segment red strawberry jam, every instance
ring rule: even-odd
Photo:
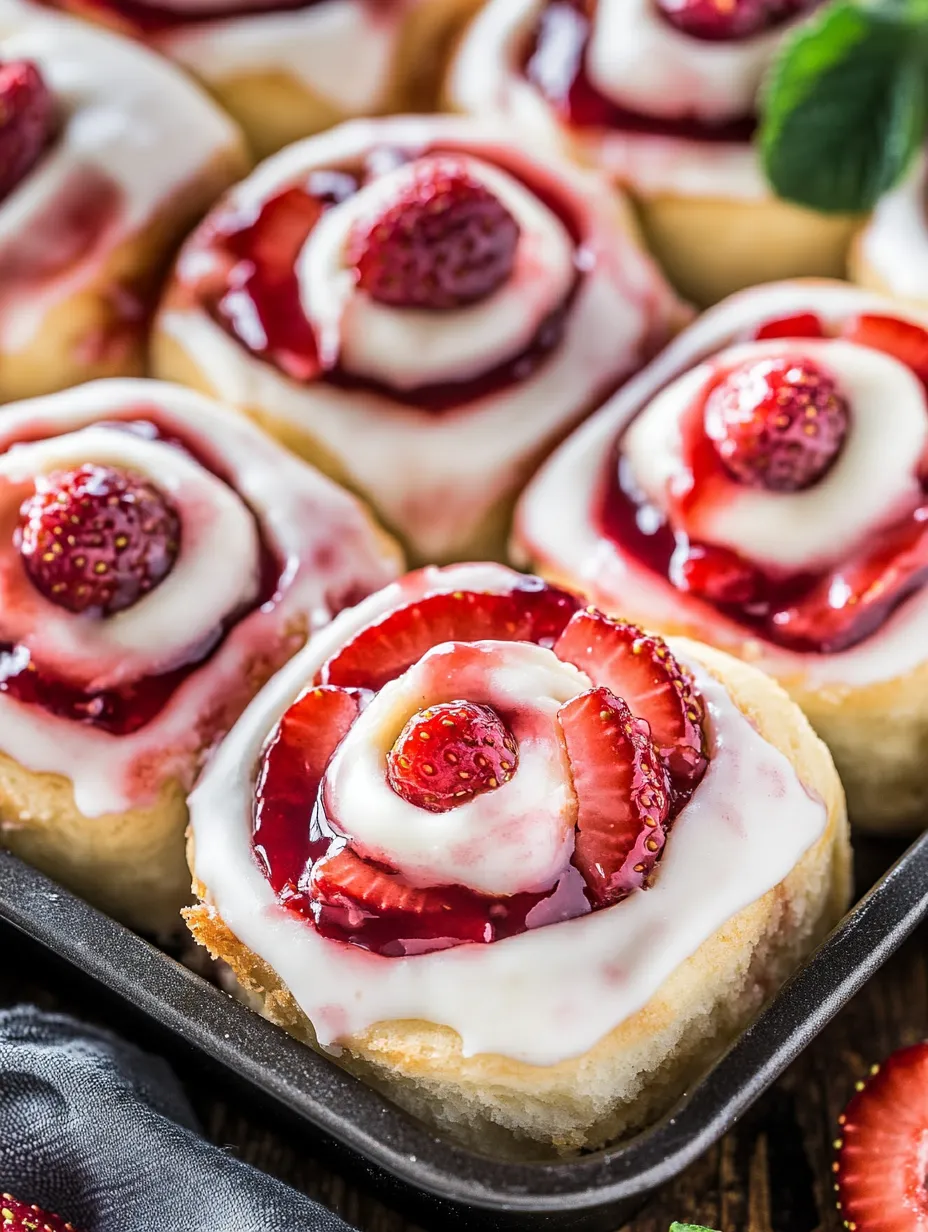
[[[373,150],[364,168],[314,172],[302,183],[283,188],[256,211],[228,209],[205,221],[181,257],[178,272],[192,296],[243,346],[299,383],[322,381],[347,390],[367,390],[395,397],[386,385],[322,361],[314,329],[302,311],[297,269],[299,252],[322,215],[379,174],[379,168],[409,161],[409,154],[392,150]],[[355,232],[350,253],[361,286],[382,302],[437,311],[472,302],[491,292],[508,275],[518,231],[510,214],[493,196],[472,183],[464,190],[458,181],[441,194],[445,203],[454,195],[453,225],[441,234],[429,223],[429,243],[425,243],[422,217],[415,225],[416,241],[403,229],[410,225],[409,201],[402,202],[368,234]],[[581,272],[570,294],[544,320],[526,347],[493,369],[468,380],[427,385],[401,392],[404,404],[434,413],[447,412],[528,379],[558,345]],[[577,242],[577,228],[565,202],[551,198],[539,184],[527,186],[554,211]],[[423,162],[422,183],[429,179],[428,163]],[[454,157],[434,150],[444,163]]]
[[[361,631],[323,666],[319,679],[286,712],[266,745],[257,780],[253,838],[257,858],[282,905],[311,921],[322,935],[388,956],[410,955],[464,943],[486,943],[608,906],[646,885],[661,852],[669,824],[695,789],[706,767],[702,701],[663,641],[591,610],[581,611],[572,596],[528,577],[505,593],[457,592],[433,594],[394,611]],[[558,715],[577,802],[575,857],[551,889],[505,896],[481,894],[465,887],[410,884],[397,869],[356,851],[339,832],[339,818],[327,815],[324,779],[327,765],[369,696],[442,642],[489,640],[533,641],[583,669],[595,685],[560,708]],[[385,757],[384,774],[392,789],[414,806],[440,815],[504,786],[518,771],[519,745],[500,715],[488,706],[462,699],[430,707],[412,716]]]
[[[903,601],[928,581],[928,481],[924,502],[896,527],[886,529],[840,566],[817,573],[772,576],[728,548],[693,540],[677,530],[637,492],[618,440],[598,507],[602,532],[646,568],[667,578],[675,588],[700,598],[769,641],[800,652],[838,653],[871,636]],[[677,503],[683,525],[723,497],[730,480],[777,491],[795,491],[819,481],[838,457],[852,412],[832,378],[804,358],[797,343],[797,357],[748,365],[724,375],[686,412],[681,422],[684,453],[693,481]],[[864,315],[846,320],[834,333],[843,338],[887,353],[907,364],[928,387],[928,331],[912,323],[885,316]],[[806,313],[765,322],[750,335],[757,339],[827,337],[829,332],[814,314]]]
[[[25,523],[18,536],[22,548],[39,548],[39,559],[26,566],[37,586],[52,601],[81,614],[83,619],[103,619],[136,601],[162,579],[172,564],[182,532],[175,512],[151,486],[108,468],[82,468],[70,473],[62,495],[77,502],[71,516],[79,519],[81,540],[60,554],[41,550],[47,539],[59,543],[57,514],[62,505],[46,488],[24,506]],[[191,657],[169,671],[115,689],[87,691],[36,668],[24,646],[0,641],[0,691],[22,702],[42,706],[48,713],[118,735],[131,735],[154,719],[189,675],[216,652],[231,627],[251,611],[273,600],[281,572],[280,564],[262,540],[262,578],[259,594],[247,610],[232,613],[215,631],[208,643],[191,648]],[[107,426],[161,440],[186,452],[228,484],[220,466],[173,433],[162,433],[155,420],[113,422]],[[101,507],[99,499],[105,488],[106,500]],[[126,503],[126,496],[139,504]]]
[[[525,57],[524,70],[527,77],[555,109],[564,123],[579,129],[601,129],[706,142],[749,142],[757,123],[753,115],[713,123],[688,114],[675,117],[653,116],[620,106],[600,93],[585,70],[586,54],[591,32],[588,0],[550,0],[545,6]]]

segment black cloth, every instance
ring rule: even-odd
[[[346,1224],[316,1203],[201,1139],[190,1105],[168,1065],[102,1030],[26,1007],[0,1012],[0,1189],[64,1216],[82,1232],[350,1232]]]

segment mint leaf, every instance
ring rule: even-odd
[[[836,0],[798,30],[773,67],[763,95],[760,152],[767,179],[781,198],[825,212],[855,212],[869,210],[903,175],[924,140],[928,121],[928,0]]]
[[[671,1225],[670,1232],[711,1232],[713,1231],[700,1225],[686,1224],[676,1222]]]

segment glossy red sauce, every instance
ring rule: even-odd
[[[180,271],[199,301],[221,326],[254,355],[270,363],[297,382],[320,381],[347,390],[365,390],[391,399],[397,396],[389,386],[366,377],[355,376],[338,365],[324,365],[319,356],[315,332],[303,313],[296,264],[301,248],[324,211],[355,193],[365,180],[376,176],[380,165],[394,166],[414,155],[392,150],[373,152],[367,166],[354,172],[316,172],[301,184],[282,189],[255,211],[226,209],[207,221],[193,242],[193,251],[207,250],[215,260],[213,269],[199,283],[187,273],[195,263],[182,257]],[[470,380],[427,385],[401,392],[404,405],[436,413],[451,411],[528,379],[560,342],[569,309],[583,274],[579,274],[570,294],[541,325],[527,347],[498,366]],[[546,193],[542,185],[532,183],[527,186],[559,216],[577,243],[579,238],[577,225],[564,202]]]
[[[556,109],[563,122],[580,129],[602,129],[715,143],[750,142],[756,127],[756,117],[749,115],[713,124],[696,116],[660,117],[634,111],[618,105],[601,94],[592,83],[585,68],[586,53],[591,31],[585,0],[552,0],[545,7],[536,30],[527,49],[523,64],[526,76]]]
[[[187,659],[168,672],[144,678],[116,689],[88,692],[43,671],[30,662],[26,648],[0,640],[0,691],[22,702],[40,706],[51,714],[119,736],[131,735],[155,718],[181,684],[217,651],[229,630],[249,612],[273,600],[281,574],[281,564],[261,536],[261,582],[258,596],[248,607],[233,613],[217,628],[207,642],[190,648]],[[108,426],[160,440],[185,451],[225,482],[229,479],[205,454],[172,432],[162,434],[155,419],[147,418],[149,408],[139,408],[146,419],[137,421],[110,421]],[[22,435],[18,441],[36,440],[36,436]]]
[[[725,614],[769,641],[806,653],[835,653],[871,636],[906,597],[928,582],[928,483],[924,483],[925,502],[895,528],[882,531],[878,540],[865,546],[852,560],[823,572],[773,576],[730,550],[693,540],[670,524],[636,489],[623,457],[621,436],[613,448],[598,505],[598,520],[602,533],[640,564],[684,591],[692,590]],[[703,425],[704,406],[710,388],[684,414],[681,424],[683,451],[692,475],[692,486],[679,500],[679,521],[693,525],[700,511],[722,500],[730,482]],[[928,378],[928,333],[915,326],[883,317],[859,317],[845,324],[841,333],[890,352],[911,366],[923,382]],[[750,336],[754,338],[826,338],[826,327],[811,313],[766,322]],[[849,600],[837,609],[828,597],[833,584],[848,591]],[[689,572],[697,582],[691,587],[686,579]]]

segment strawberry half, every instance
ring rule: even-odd
[[[433,812],[445,812],[479,795],[500,787],[512,778],[518,763],[518,749],[513,736],[492,708],[462,699],[433,706],[417,713],[407,722],[387,757],[387,779],[394,791],[409,803]]]
[[[882,351],[907,365],[923,383],[928,384],[928,331],[916,324],[893,317],[873,314],[863,314],[846,321],[841,335],[850,341]]]
[[[313,851],[312,820],[320,785],[328,763],[360,711],[363,698],[356,692],[330,687],[315,687],[305,691],[282,716],[265,749],[257,781],[253,836],[253,848],[275,892],[296,885]]]
[[[556,641],[579,603],[568,593],[541,583],[530,582],[504,594],[466,591],[435,593],[390,613],[378,622],[367,627],[323,665],[319,677],[321,683],[377,690],[402,673],[433,647],[447,641],[471,642],[481,640],[528,641],[550,646]]]
[[[669,810],[669,788],[658,753],[643,724],[633,716],[627,704],[603,686],[578,696],[560,708],[558,715],[566,745],[578,806],[577,830],[573,862],[583,876],[596,906],[609,906],[644,884],[662,849]]]
[[[3,1193],[0,1197],[0,1232],[76,1232],[73,1225],[58,1215],[49,1213],[34,1205],[28,1205],[18,1200],[8,1193]]]
[[[680,788],[692,789],[703,775],[707,762],[704,751],[704,706],[692,680],[683,669],[660,637],[644,633],[639,627],[626,621],[611,619],[595,609],[586,609],[575,614],[554,646],[554,653],[587,674],[595,684],[604,686],[626,703],[634,715],[646,721],[660,757]]]
[[[89,463],[68,471],[57,471],[37,478],[35,492],[22,505],[15,541],[26,571],[34,586],[52,603],[74,613],[109,616],[129,608],[162,582],[172,569],[181,546],[181,522],[177,511],[167,497],[141,474]]]
[[[858,1091],[839,1120],[840,1134],[836,1164],[838,1203],[846,1227],[854,1232],[928,1232],[928,1187],[925,1180],[928,1163],[928,1043],[920,1043],[893,1053],[883,1065],[874,1067],[866,1084],[859,1084]]]

